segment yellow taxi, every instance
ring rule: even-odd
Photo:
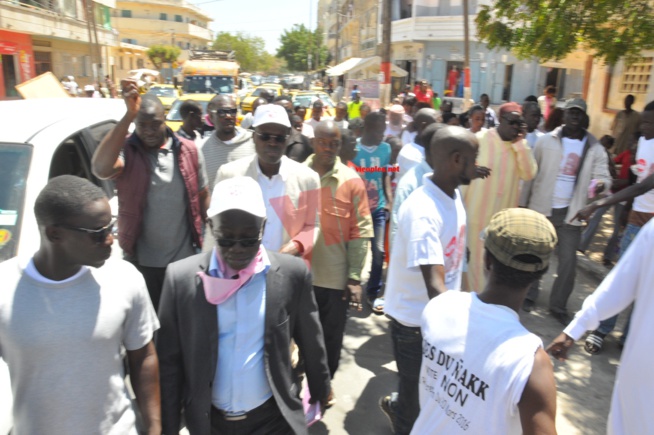
[[[202,117],[205,123],[210,123],[207,109],[208,104],[215,95],[210,94],[187,94],[182,96],[173,103],[166,117],[166,125],[174,131],[178,131],[182,124],[182,118],[179,110],[183,102],[187,100],[193,100],[199,103],[203,109],[203,113]],[[237,117],[236,124],[239,125],[243,117],[240,113]]]
[[[270,92],[275,97],[282,95],[283,90],[283,86],[276,84],[265,84],[255,88],[255,89],[244,98],[241,101],[240,105],[242,114],[248,113],[252,111],[252,106],[253,102],[257,99],[263,90]]]
[[[335,106],[329,95],[325,92],[313,91],[301,91],[297,92],[290,92],[291,100],[294,106],[298,106],[299,105],[307,108],[306,119],[311,119],[312,105],[318,98],[322,101],[324,106],[323,113],[323,117],[335,117]]]
[[[166,111],[170,110],[173,102],[181,96],[180,90],[169,84],[155,84],[150,87],[146,94],[154,95],[158,97],[162,103]]]

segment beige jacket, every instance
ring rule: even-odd
[[[318,238],[319,232],[320,180],[317,173],[303,164],[291,160],[283,155],[284,162],[279,172],[285,183],[285,197],[290,201],[279,201],[279,213],[283,226],[283,244],[287,244],[291,240],[301,243],[304,249],[303,256],[306,260],[310,261],[313,248]],[[256,153],[253,157],[247,157],[222,165],[219,169],[216,176],[216,184],[223,180],[238,176],[247,176],[259,182],[258,162]]]
[[[538,165],[538,173],[531,184],[527,199],[528,208],[535,210],[547,216],[551,216],[553,196],[557,177],[563,155],[562,136],[562,126],[537,140],[534,150],[534,156]],[[585,156],[578,173],[577,181],[565,221],[579,227],[582,223],[577,220],[570,222],[577,212],[589,203],[588,190],[591,180],[595,179],[604,183],[606,192],[610,189],[612,181],[609,171],[607,154],[603,147],[591,133],[587,132],[587,140],[584,150]]]

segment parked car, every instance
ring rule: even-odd
[[[282,95],[283,88],[281,85],[269,84],[265,84],[256,88],[246,97],[242,100],[240,105],[242,114],[248,113],[252,111],[252,106],[253,102],[257,99],[263,90],[265,90],[271,93],[276,97]]]
[[[152,85],[146,94],[154,95],[158,97],[164,106],[165,110],[168,111],[175,100],[181,96],[180,90],[174,86],[169,84],[155,84],[157,85]]]
[[[291,95],[292,101],[294,106],[300,105],[307,108],[306,119],[311,118],[312,107],[313,103],[318,99],[322,101],[324,106],[323,113],[324,117],[335,117],[335,106],[329,95],[325,92],[307,91],[300,91],[298,92],[292,92]]]
[[[203,112],[203,120],[207,112],[207,106],[209,102],[214,96],[210,94],[188,94],[182,96],[173,103],[166,117],[166,125],[176,132],[182,126],[182,118],[179,109],[183,102],[187,100],[193,100],[197,102],[202,106]]]
[[[50,178],[60,175],[69,174],[86,178],[102,188],[110,199],[114,197],[113,182],[99,179],[92,174],[91,167],[92,155],[102,139],[125,114],[125,103],[120,99],[61,98],[6,101],[0,102],[0,118],[7,127],[0,132],[0,263],[17,255],[26,256],[32,255],[40,246],[39,231],[33,211],[34,200]],[[4,361],[0,360],[0,434],[7,434],[13,425],[12,410],[13,402],[8,369]],[[113,255],[120,255],[117,246],[115,242]],[[111,212],[117,214],[116,202],[112,200],[114,207]]]

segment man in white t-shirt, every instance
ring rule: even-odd
[[[419,319],[424,308],[430,299],[449,290],[460,290],[462,269],[466,243],[466,214],[458,189],[458,185],[467,185],[476,175],[476,159],[478,151],[478,142],[474,135],[463,128],[449,126],[435,132],[430,145],[430,154],[434,172],[425,175],[423,185],[414,191],[400,207],[397,232],[392,248],[385,298],[385,312],[391,320],[391,333],[400,382],[398,394],[382,397],[379,404],[389,418],[397,435],[408,434],[418,414],[418,378],[422,348]]]
[[[545,217],[532,210],[517,208],[501,210],[494,215],[484,232],[485,268],[488,278],[486,287],[480,294],[449,291],[431,300],[422,314],[422,365],[420,371],[420,414],[411,433],[417,435],[445,434],[449,435],[468,434],[502,435],[539,434],[546,435],[555,434],[556,390],[551,361],[543,349],[540,338],[526,329],[520,322],[518,312],[531,283],[541,277],[546,271],[557,240],[555,229]]]
[[[312,132],[322,120],[328,120],[332,117],[323,117],[324,103],[318,98],[313,102],[312,107],[311,117],[303,122],[312,128]],[[313,138],[313,134],[311,137]]]
[[[527,207],[543,214],[548,217],[557,230],[559,245],[557,252],[558,257],[557,276],[553,284],[549,302],[549,311],[554,318],[564,325],[568,324],[571,319],[567,311],[567,302],[573,290],[576,276],[576,254],[581,237],[582,223],[574,218],[577,212],[585,206],[590,199],[610,187],[612,179],[609,171],[607,154],[604,148],[584,126],[587,106],[585,100],[576,98],[566,101],[564,116],[565,125],[538,139],[534,149],[534,157],[538,166],[538,172],[531,185],[528,197]],[[529,291],[523,309],[531,311],[538,296],[538,283],[536,282]]]
[[[437,122],[438,114],[434,109],[428,108],[423,108],[418,111],[415,116],[413,121],[414,125],[417,129],[416,136],[412,142],[404,144],[399,153],[397,159],[399,170],[398,174],[396,178],[396,183],[399,183],[401,177],[405,174],[412,168],[418,165],[425,160],[425,148],[420,142],[420,136],[427,126]]]
[[[122,434],[137,435],[135,410],[128,394],[120,348],[126,347],[131,380],[147,435],[161,434],[161,426],[158,359],[152,340],[159,324],[143,278],[134,266],[123,260],[111,259],[112,231],[115,224],[107,198],[102,190],[85,179],[65,175],[51,179],[36,199],[34,210],[41,237],[41,246],[32,258],[14,258],[0,264],[3,283],[0,295],[0,355],[8,364],[14,398],[13,410],[14,426],[12,433],[61,435],[78,434]]]

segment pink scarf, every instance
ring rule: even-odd
[[[263,271],[269,262],[263,246],[260,246],[256,256],[246,268],[239,271],[232,270],[222,259],[215,249],[213,253],[216,257],[220,270],[224,276],[232,276],[237,275],[235,279],[214,277],[202,272],[196,274],[202,279],[206,300],[213,305],[218,305],[224,302],[243,286],[253,276]]]

